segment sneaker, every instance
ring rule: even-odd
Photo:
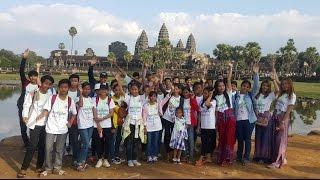
[[[79,165],[77,168],[77,171],[82,172],[86,171],[85,170],[85,167],[83,165]]]
[[[111,166],[106,158],[105,160],[104,158],[103,165],[104,167],[108,167],[107,168]]]
[[[281,166],[274,164],[276,163],[273,163],[267,166],[267,168],[273,169],[278,168]]]
[[[153,160],[154,159],[150,156],[148,156],[147,161],[149,163],[151,163]]]
[[[61,169],[57,170],[59,169],[54,169],[53,172],[53,174],[57,175],[61,175],[60,176],[67,174],[65,173],[67,172]]]
[[[155,156],[151,159],[155,162],[159,161],[158,160],[158,157]]]
[[[141,166],[141,162],[140,164],[137,160],[134,160],[132,161],[135,166]]]
[[[242,163],[243,166],[245,166],[251,161],[247,160],[243,160]]]
[[[177,164],[177,160],[178,159],[174,158],[172,160],[174,164]]]
[[[121,159],[120,157],[116,157],[115,160],[121,162],[121,163],[125,162],[125,159]]]
[[[39,173],[39,177],[44,177],[48,176],[48,174],[46,170],[42,171],[44,172]]]
[[[181,159],[177,159],[176,164],[181,165],[182,164],[180,160]]]
[[[101,159],[100,158],[95,166],[95,168],[99,168],[102,167],[103,163],[103,160]]]
[[[112,159],[112,163],[117,165],[121,164],[121,161],[120,160]]]
[[[134,167],[134,164],[132,160],[129,160],[128,163],[129,168],[130,167]]]
[[[17,178],[24,178],[26,175],[26,170],[20,170],[17,174]]]
[[[73,165],[74,167],[78,167],[79,163],[77,161],[73,161]]]

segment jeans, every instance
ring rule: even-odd
[[[45,130],[45,126],[35,126],[35,128],[34,129],[30,129],[30,142],[26,148],[26,152],[24,158],[21,169],[23,170],[27,170],[30,165],[30,163],[37,148],[38,148],[38,154],[37,158],[36,169],[41,169],[44,163],[45,149],[45,137],[46,133]]]
[[[122,126],[119,126],[116,128],[116,132],[113,134],[112,135],[111,145],[110,149],[110,153],[111,159],[116,159],[114,158],[119,157],[119,149],[122,138],[121,132],[122,130]]]
[[[254,123],[250,123],[249,120],[239,120],[241,121],[236,121],[236,135],[238,143],[237,158],[238,160],[242,161],[244,156],[245,160],[249,160],[250,159],[251,143],[251,135],[254,127]],[[245,152],[243,156],[243,151],[245,145]]]
[[[206,154],[210,153],[212,154],[216,146],[216,130],[214,129],[201,129],[201,156],[205,156]]]
[[[88,155],[88,151],[90,143],[90,140],[92,136],[93,131],[93,127],[89,127],[91,128],[83,129],[79,129],[80,138],[81,142],[81,148],[79,152],[77,162],[80,163],[85,163]]]
[[[129,135],[125,140],[126,150],[127,161],[132,160],[137,160],[138,156],[138,151],[140,142],[140,138],[134,138],[135,130],[135,125],[131,125],[130,123],[130,129],[131,133]]]
[[[157,157],[159,152],[159,139],[160,131],[156,131],[152,132],[147,132],[147,150],[146,155],[149,156],[153,156]]]
[[[103,128],[102,134],[104,135],[102,136],[104,137],[100,138],[99,133],[95,133],[95,137],[92,138],[95,138],[96,146],[96,150],[98,158],[99,159],[103,159],[101,158],[107,159],[109,158],[110,148],[110,144],[112,136],[111,135],[111,128]]]
[[[174,125],[175,124],[171,122],[164,119],[162,119],[162,124],[164,128],[165,133],[164,138],[164,143],[166,152],[168,153],[172,150],[169,145],[170,144],[171,136]]]
[[[21,136],[24,143],[24,146],[27,147],[30,142],[30,140],[27,133],[27,127],[25,123],[23,122],[22,113],[23,108],[22,110],[22,108],[18,108],[19,121],[21,133]]]
[[[62,161],[64,150],[67,134],[68,133],[62,134],[54,134],[46,133],[46,137],[45,150],[46,148],[45,157],[45,166],[46,171],[50,171],[54,169],[59,170],[62,168]],[[54,150],[54,142],[56,138],[56,147]],[[53,154],[54,156],[54,163],[53,160]]]
[[[79,159],[78,155],[79,153],[80,148],[79,133],[77,125],[73,125],[68,129],[69,137],[70,142],[69,142],[72,149],[73,161],[75,161]]]
[[[187,152],[187,153],[189,156],[189,161],[193,161],[194,159],[195,149],[194,128],[192,125],[187,125],[188,140],[186,148]]]

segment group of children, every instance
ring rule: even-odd
[[[287,163],[286,157],[287,139],[290,114],[296,101],[292,81],[288,79],[284,79],[280,82],[273,66],[271,78],[262,82],[259,89],[259,68],[258,64],[253,64],[253,86],[249,80],[242,81],[240,90],[237,90],[237,81],[231,81],[233,64],[229,64],[228,76],[226,80],[220,78],[213,83],[209,81],[202,80],[192,84],[191,78],[185,78],[185,82],[182,86],[179,78],[164,78],[164,73],[161,69],[155,74],[148,73],[145,67],[142,75],[136,72],[130,77],[120,68],[115,65],[119,72],[111,82],[107,84],[107,73],[101,72],[99,82],[94,78],[93,67],[98,60],[91,60],[91,65],[88,72],[89,82],[83,82],[80,86],[80,77],[75,74],[70,75],[69,79],[63,79],[58,82],[57,93],[53,86],[54,80],[49,74],[38,78],[39,66],[36,71],[30,71],[26,79],[24,69],[28,56],[28,51],[24,52],[20,68],[20,73],[22,84],[22,93],[18,101],[18,105],[22,138],[25,144],[26,152],[18,177],[24,177],[34,154],[38,150],[36,169],[40,176],[46,176],[50,173],[62,175],[66,173],[62,168],[62,162],[65,149],[67,136],[72,150],[73,165],[80,171],[85,171],[89,158],[89,148],[96,159],[95,168],[110,167],[109,160],[113,164],[119,164],[123,162],[119,150],[123,143],[128,166],[141,166],[137,156],[141,145],[149,163],[154,163],[158,161],[162,139],[167,155],[167,159],[176,164],[181,164],[182,157],[186,158],[188,162],[199,166],[212,161],[215,149],[217,153],[216,162],[223,166],[231,165],[235,160],[245,165],[250,161],[251,143],[251,135],[255,127],[255,141],[254,160],[260,163],[269,163],[268,168],[278,168]],[[201,157],[195,162],[195,146],[198,134],[201,138]],[[271,105],[275,101],[275,108],[272,114]],[[236,141],[238,145],[236,155],[234,149]],[[121,76],[126,83],[123,88]],[[29,127],[30,131],[29,137],[26,132]],[[274,86],[274,92],[271,87],[271,80]],[[218,138],[218,145],[216,150],[216,142]]]

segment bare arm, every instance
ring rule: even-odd
[[[234,64],[230,63],[227,65],[229,66],[229,70],[227,80],[227,91],[231,91],[232,89],[231,83],[232,75],[232,71],[233,65]]]

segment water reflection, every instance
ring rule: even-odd
[[[16,86],[0,86],[0,140],[5,137],[9,137],[11,136],[20,134],[20,129],[19,129],[17,109],[16,103],[18,98],[20,94],[20,88]],[[290,131],[288,132],[291,134],[305,134],[309,133],[312,129],[320,128],[320,100],[317,100],[305,98],[299,98],[296,105],[294,112],[292,114]]]

